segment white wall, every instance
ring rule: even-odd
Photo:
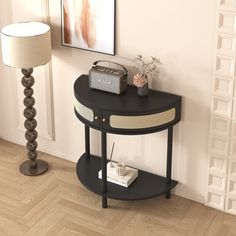
[[[183,96],[182,111],[182,120],[174,129],[173,172],[173,177],[180,182],[176,190],[176,194],[202,202],[204,198],[207,167],[207,158],[210,103],[212,83],[215,42],[216,0],[157,0],[117,0],[117,55],[114,57],[60,46],[60,1],[56,0],[49,1],[50,22],[52,29],[52,35],[53,57],[52,62],[53,108],[55,132],[55,141],[39,138],[39,149],[48,153],[54,154],[68,160],[77,161],[84,149],[84,127],[75,117],[73,110],[73,83],[80,74],[87,73],[93,62],[99,59],[108,59],[130,65],[130,60],[138,54],[142,54],[146,57],[155,56],[159,57],[162,62],[161,72],[158,80],[151,83],[152,88],[175,93]],[[165,175],[166,149],[166,131],[144,136],[130,136],[108,135],[108,152],[114,140],[115,144],[114,159],[126,160],[127,163],[154,173]],[[20,109],[15,105],[19,99],[12,89],[16,84],[17,77],[12,69],[7,68],[0,63],[0,106],[1,112],[0,137],[21,144],[25,143],[23,131],[17,130],[14,117],[21,115]],[[35,7],[35,1],[20,1],[12,0],[13,6],[7,8],[5,1],[0,3],[1,26],[10,23],[13,15],[13,22],[29,19],[39,19],[41,9]],[[93,130],[91,139],[93,147],[91,152],[100,153],[100,134]],[[41,1],[43,7],[46,1]]]
[[[2,137],[9,134],[10,133],[14,133],[15,129],[14,124],[13,126],[14,120],[14,115],[16,112],[16,107],[14,101],[15,101],[16,87],[16,86],[13,79],[15,78],[15,70],[12,70],[3,65],[2,61],[1,60],[0,67],[0,137]],[[11,21],[12,17],[11,6],[11,1],[6,1],[5,3],[1,2],[0,5],[0,27],[1,27],[7,24]]]

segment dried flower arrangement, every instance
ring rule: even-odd
[[[143,55],[138,55],[134,60],[137,64],[137,66],[135,68],[137,72],[134,76],[133,78],[133,82],[135,86],[140,87],[144,86],[148,81],[148,76],[151,76],[159,72],[158,67],[160,64],[161,63],[159,59],[155,57],[151,57],[151,60],[149,61],[145,61],[142,56]]]

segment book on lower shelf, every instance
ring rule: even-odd
[[[117,163],[113,161],[111,165],[109,161],[107,164],[107,181],[116,184],[120,185],[124,187],[128,187],[138,176],[138,170],[134,168],[126,166],[126,170],[125,175],[121,176],[117,175],[116,171],[116,167]],[[98,173],[99,180],[100,179],[102,179],[102,171],[101,169]]]

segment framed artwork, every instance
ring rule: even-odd
[[[115,4],[116,4],[115,0],[61,0],[61,19],[62,45],[87,50],[108,54],[113,55],[115,54]]]

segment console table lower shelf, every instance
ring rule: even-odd
[[[124,187],[108,182],[107,183],[107,191],[104,195],[102,192],[102,180],[98,178],[98,172],[101,168],[101,158],[98,157],[91,154],[88,158],[85,152],[80,158],[77,163],[76,169],[78,178],[83,185],[91,191],[95,193],[112,199],[123,200],[142,200],[158,196],[162,194],[167,193],[176,186],[178,182],[172,179],[168,184],[165,177],[160,176],[156,175],[140,170],[138,170],[138,177],[134,181],[128,188]]]

